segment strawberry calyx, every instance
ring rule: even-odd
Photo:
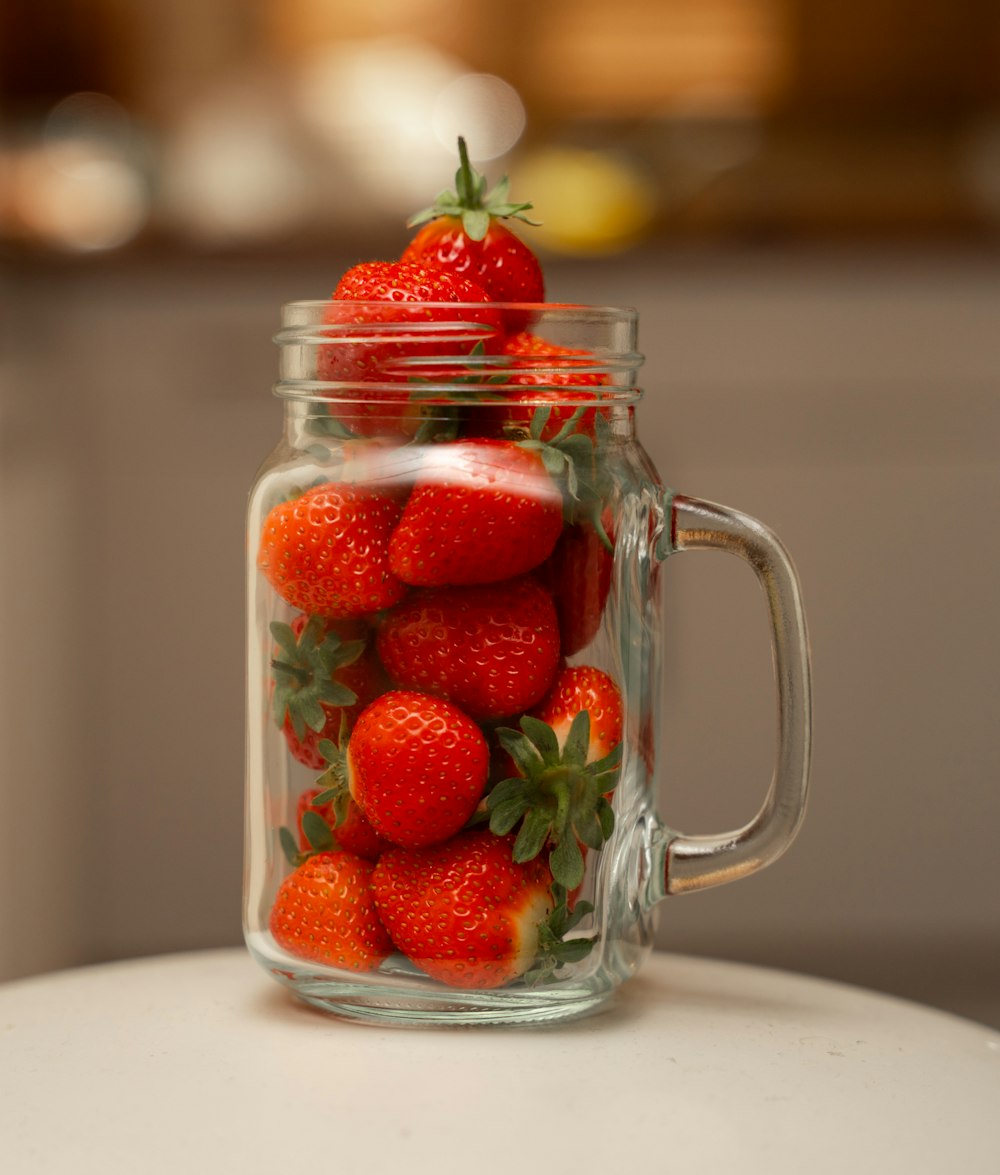
[[[319,741],[318,748],[330,766],[315,781],[320,790],[313,800],[313,805],[318,806],[331,804],[336,824],[341,825],[346,817],[350,794],[347,777],[346,748],[348,737],[346,722],[342,721],[339,737],[339,745],[328,739]],[[309,840],[308,831],[304,826],[303,831]]]
[[[541,439],[552,410],[550,406],[539,406],[532,415],[528,436],[515,441],[523,448],[538,452],[548,473],[564,490],[564,519],[570,525],[585,521],[591,524],[605,549],[611,553],[613,546],[602,521],[611,485],[599,454],[610,435],[610,426],[600,413],[595,418],[595,435],[593,439],[585,433],[576,431],[577,422],[590,408],[580,406],[565,422],[556,434],[548,440]]]
[[[554,973],[568,964],[579,962],[588,955],[600,936],[566,938],[567,934],[577,926],[585,917],[593,912],[593,905],[585,901],[578,901],[570,908],[567,887],[555,881],[551,887],[554,909],[546,921],[540,925],[538,932],[538,947],[535,959],[524,975],[524,981],[528,986],[555,981],[558,977]]]
[[[341,827],[346,820],[350,798],[346,768],[346,753],[342,748],[346,747],[348,732],[346,719],[342,718],[338,744],[329,739],[320,740],[317,747],[330,766],[315,780],[319,791],[301,814],[300,827],[309,848],[300,848],[292,831],[286,825],[279,828],[279,838],[285,857],[294,868],[317,854],[335,850],[339,847],[331,826],[315,808],[332,804],[333,827]]]
[[[275,722],[280,727],[289,719],[296,736],[302,740],[307,729],[320,732],[329,718],[323,706],[339,707],[348,706],[357,701],[357,693],[333,678],[335,671],[357,660],[366,646],[363,640],[344,641],[337,633],[329,629],[323,617],[311,616],[298,635],[291,625],[277,621],[271,623],[270,630],[278,651],[271,661],[274,683],[272,707]]]
[[[493,397],[482,389],[504,383],[507,378],[502,374],[482,375],[477,370],[486,351],[483,341],[478,341],[463,361],[473,360],[470,369],[461,374],[447,373],[447,393],[443,392],[432,376],[408,376],[411,397],[420,404],[421,422],[410,442],[417,445],[455,440],[459,436],[462,405],[479,404],[486,398],[502,402],[503,396],[498,393]],[[425,389],[420,385],[431,385]]]
[[[461,220],[463,231],[471,240],[480,241],[487,235],[491,219],[516,219],[535,226],[540,224],[523,214],[534,206],[527,202],[516,203],[509,200],[509,180],[506,175],[487,193],[486,178],[471,166],[464,137],[458,136],[458,145],[460,164],[455,177],[455,191],[444,190],[437,197],[433,205],[413,215],[407,222],[407,227],[416,227],[439,217],[446,216]]]
[[[307,809],[303,812],[301,824],[303,833],[310,847],[304,849],[300,848],[292,831],[286,826],[279,827],[279,838],[284,855],[291,866],[296,868],[318,854],[337,850],[338,846],[330,826],[317,812]]]
[[[548,862],[554,881],[571,891],[581,884],[585,872],[581,845],[600,851],[614,829],[614,814],[607,796],[617,784],[622,752],[621,743],[596,762],[587,763],[590,738],[590,715],[585,709],[575,715],[562,747],[552,726],[528,714],[520,719],[520,730],[497,728],[496,736],[521,774],[499,781],[487,796],[491,832],[504,836],[520,824],[514,844],[513,859],[520,863],[533,859],[548,847]]]

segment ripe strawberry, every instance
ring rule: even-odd
[[[485,830],[465,832],[444,843],[425,849],[388,849],[376,865],[372,881],[377,910],[398,949],[430,976],[454,988],[483,989],[499,987],[525,974],[536,960],[541,928],[554,910],[549,868],[540,860],[519,864],[512,859],[513,837],[497,837]]]
[[[366,647],[368,628],[359,620],[333,620],[317,616],[309,617],[299,614],[289,625],[274,621],[270,627],[277,645],[271,664],[274,677],[272,707],[275,720],[282,730],[291,753],[300,763],[317,770],[323,769],[326,760],[318,748],[323,739],[339,740],[341,728],[349,731],[360,712],[389,685],[385,672],[372,650]]]
[[[324,310],[325,334],[338,341],[321,346],[317,356],[317,378],[341,384],[402,383],[420,378],[429,357],[467,355],[474,351],[498,352],[502,336],[502,317],[483,288],[468,278],[416,263],[375,261],[357,264],[343,275]],[[383,405],[363,402],[341,410],[342,418],[358,415],[357,425],[387,408]],[[404,406],[411,410],[401,419],[419,419],[419,399],[410,400],[411,389],[395,398],[391,412],[401,412]],[[354,388],[355,398],[389,400],[389,392],[370,393]]]
[[[361,714],[350,737],[345,758],[349,791],[377,832],[399,846],[420,847],[443,841],[457,832],[472,815],[485,788],[490,756],[485,738],[473,720],[450,702],[413,691],[393,690],[382,695]]]
[[[353,854],[341,851],[321,853],[308,859],[282,882],[271,911],[269,925],[275,941],[290,954],[314,962],[354,971],[373,971],[392,953],[392,943],[377,914],[371,888],[372,864]]]
[[[591,643],[598,631],[610,589],[613,566],[613,551],[609,549],[592,523],[586,521],[566,526],[551,555],[535,572],[536,577],[552,594],[559,618],[561,649],[564,657],[571,657]],[[604,513],[604,532],[610,529],[610,510]]]
[[[496,584],[428,589],[390,611],[384,619],[377,635],[377,648],[383,663],[396,684],[448,699],[477,720],[497,719],[524,712],[544,697],[554,679],[559,662],[558,618],[550,594],[528,575]]]
[[[329,337],[339,340],[320,347],[317,354],[317,379],[343,385],[340,394],[350,399],[329,408],[337,423],[350,434],[412,437],[426,420],[448,414],[446,396],[425,393],[419,385],[430,357],[462,356],[481,351],[494,352],[499,350],[503,321],[483,288],[464,276],[409,262],[370,261],[354,266],[343,275],[325,308],[323,318]],[[455,364],[450,360],[443,372],[439,364],[426,378],[447,379],[455,373]],[[382,385],[377,391],[362,386],[373,383]]]
[[[540,704],[532,711],[533,715],[550,726],[557,738],[560,748],[564,748],[574,721],[581,712],[589,714],[589,736],[585,762],[589,764],[604,758],[621,743],[623,724],[623,704],[620,690],[611,676],[599,669],[589,666],[567,666],[560,672],[550,692]]]
[[[435,586],[492,583],[519,575],[540,564],[551,552],[562,529],[562,497],[540,453],[501,439],[444,442],[428,448],[427,457],[390,542],[390,568],[401,581],[418,586]]]
[[[416,262],[470,278],[483,287],[494,302],[544,303],[544,280],[540,263],[532,250],[499,221],[510,218],[532,223],[523,214],[533,206],[527,203],[510,203],[508,197],[509,183],[505,176],[487,195],[485,178],[471,167],[464,139],[458,138],[460,165],[456,175],[454,192],[442,192],[433,205],[408,220],[409,227],[424,225],[403,252],[402,261]]]
[[[304,856],[316,851],[344,850],[373,862],[390,843],[377,833],[353,798],[346,796],[343,819],[338,820],[336,799],[316,804],[316,798],[324,794],[323,789],[315,786],[302,793],[297,803],[298,855]]]
[[[356,617],[386,608],[402,599],[408,588],[390,572],[387,543],[400,515],[400,506],[394,497],[351,484],[330,482],[317,486],[291,500],[279,503],[270,511],[263,525],[257,565],[281,597],[294,607],[306,613],[335,618]]]
[[[594,369],[600,367],[598,357],[592,352],[558,345],[528,331],[522,331],[504,338],[502,354],[509,359],[510,383],[523,386],[582,388],[605,386],[609,381],[604,371]]]
[[[491,831],[503,836],[519,825],[513,859],[527,862],[546,850],[554,879],[571,892],[583,881],[584,863],[581,846],[599,850],[611,835],[615,821],[608,797],[617,783],[621,757],[622,707],[619,689],[607,674],[590,667],[568,667],[558,675],[554,688],[533,714],[522,716],[519,731],[500,727],[497,737],[514,762],[518,774],[498,783],[487,796]]]
[[[523,330],[504,339],[502,353],[510,362],[503,369],[503,390],[504,402],[477,412],[477,426],[483,428],[483,435],[530,436],[545,443],[578,432],[593,437],[596,409],[584,407],[579,401],[595,401],[599,395],[591,389],[608,383],[604,372],[587,369],[597,365],[597,357],[587,352],[559,346]]]

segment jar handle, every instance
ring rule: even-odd
[[[765,592],[770,616],[778,711],[777,756],[775,769],[765,801],[755,817],[739,829],[717,835],[690,836],[670,830],[662,841],[662,869],[653,884],[663,886],[657,896],[689,892],[741,879],[775,861],[794,839],[804,815],[807,799],[811,737],[811,703],[809,647],[798,579],[790,558],[779,538],[756,519],[727,507],[667,491],[664,502],[669,531],[657,552],[662,556],[689,550],[720,550],[735,554],[751,565]]]

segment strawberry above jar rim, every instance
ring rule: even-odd
[[[540,303],[545,301],[545,287],[541,264],[532,249],[501,222],[509,218],[536,225],[524,213],[533,207],[530,203],[514,203],[509,200],[509,181],[505,175],[491,191],[486,191],[486,178],[472,168],[464,138],[458,137],[459,164],[455,179],[455,191],[442,191],[431,206],[414,215],[407,223],[411,227],[422,226],[401,255],[402,261],[419,263],[471,279],[485,289],[491,301],[511,303]]]

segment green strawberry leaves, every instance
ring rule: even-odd
[[[572,930],[587,916],[593,912],[592,903],[578,900],[570,910],[566,888],[556,882],[551,888],[555,904],[552,914],[539,928],[539,940],[535,959],[523,978],[528,986],[554,981],[557,977],[555,972],[568,964],[579,962],[588,955],[598,940],[598,936],[566,938],[567,934]]]
[[[346,777],[346,747],[348,734],[346,718],[342,717],[339,735],[339,745],[328,739],[319,740],[318,749],[330,765],[315,781],[321,790],[312,799],[309,807],[305,808],[300,819],[302,832],[309,849],[300,849],[293,832],[286,826],[279,827],[279,839],[285,857],[293,867],[297,867],[316,854],[338,848],[333,829],[342,825],[346,819],[350,795]],[[316,809],[332,803],[333,828]]]
[[[599,850],[609,838],[614,828],[614,814],[607,797],[617,784],[621,758],[621,745],[596,762],[587,764],[591,717],[585,709],[575,716],[561,748],[552,727],[528,714],[520,720],[520,730],[498,728],[497,737],[521,774],[499,781],[487,797],[491,831],[503,836],[518,828],[513,851],[514,861],[529,861],[550,846],[548,861],[554,880],[570,891],[582,882],[585,868],[582,846]]]
[[[509,180],[505,175],[488,193],[486,189],[486,177],[472,168],[464,138],[458,137],[460,164],[455,177],[455,191],[441,191],[433,205],[408,218],[407,227],[415,227],[442,216],[447,216],[461,219],[463,231],[472,241],[480,241],[486,236],[492,218],[514,218],[536,227],[539,222],[531,220],[523,214],[532,208],[532,203],[512,203],[509,198]]]
[[[292,867],[296,868],[316,854],[332,850],[337,847],[331,828],[319,813],[308,808],[302,814],[301,823],[302,831],[309,847],[305,849],[300,849],[293,833],[287,826],[280,826],[279,831],[279,839],[284,855]]]
[[[328,739],[319,740],[318,749],[329,765],[316,781],[321,790],[312,800],[314,806],[332,804],[335,828],[341,826],[346,819],[350,795],[347,779],[346,754],[348,735],[346,718],[342,717],[339,733],[339,745]],[[311,842],[308,831],[303,821],[303,832]]]
[[[349,706],[358,700],[355,692],[333,678],[336,670],[353,662],[361,655],[366,644],[362,641],[343,641],[335,632],[328,632],[323,617],[312,616],[298,636],[290,625],[275,620],[269,627],[277,648],[271,663],[274,680],[272,710],[275,722],[280,728],[289,717],[295,736],[302,740],[307,729],[318,732],[323,729],[328,716],[323,706],[338,707]]]
[[[571,525],[585,520],[592,524],[605,550],[612,551],[613,546],[602,522],[602,515],[612,489],[611,479],[602,459],[602,451],[611,439],[611,427],[600,411],[594,416],[594,438],[576,430],[577,422],[593,406],[579,407],[566,421],[555,436],[544,442],[541,438],[551,414],[551,407],[541,406],[533,413],[528,437],[518,441],[521,447],[538,452],[546,470],[556,483],[564,487],[564,519]]]

